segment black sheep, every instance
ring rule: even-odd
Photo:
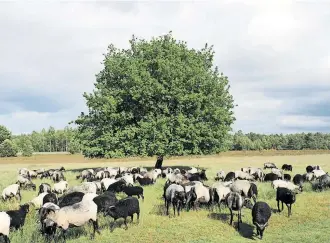
[[[22,204],[18,210],[11,210],[6,212],[11,218],[10,226],[11,228],[15,228],[17,230],[23,226],[24,226],[26,216],[29,211],[29,204],[24,204],[23,206]]]
[[[225,182],[234,180],[235,178],[235,173],[234,172],[231,172],[227,173],[227,174],[224,180]]]
[[[283,203],[285,203],[288,209],[288,218],[291,214],[292,216],[291,210],[292,204],[295,203],[296,199],[296,193],[286,188],[282,187],[278,187],[277,190],[276,195],[276,199],[279,213],[280,212],[283,210]],[[282,203],[282,210],[280,210],[279,204],[280,200]]]
[[[40,195],[40,194],[45,192],[50,193],[51,193],[51,188],[50,184],[46,183],[42,183],[41,185],[40,183],[38,195]]]
[[[271,215],[271,209],[267,203],[260,201],[253,206],[252,211],[252,220],[257,229],[257,235],[260,235],[260,239],[262,239],[264,230],[268,225],[268,221]]]
[[[284,164],[283,163],[282,170],[292,171],[292,165]]]
[[[53,203],[57,205],[58,204],[58,200],[56,194],[54,193],[49,193],[45,195],[43,199],[43,205],[48,202],[49,202]]]
[[[322,190],[326,188],[327,187],[329,187],[330,189],[330,176],[327,174],[322,175],[320,178],[319,176],[317,188],[321,191]]]
[[[250,183],[250,189],[249,187],[247,198],[251,198],[255,201],[253,202],[256,203],[256,201],[258,194],[258,189],[256,184],[252,183]]]
[[[273,181],[279,179],[281,179],[277,174],[273,173],[269,173],[265,175],[264,180],[265,182],[269,181]]]
[[[107,191],[101,195],[98,196],[93,199],[98,208],[98,212],[103,212],[105,213],[107,209],[111,206],[114,206],[118,201],[118,200],[115,195],[115,193],[108,191]]]
[[[137,198],[133,197],[129,197],[118,201],[114,206],[110,206],[104,214],[104,216],[110,216],[116,220],[119,218],[124,218],[124,222],[126,227],[126,231],[128,229],[127,222],[127,217],[130,216],[133,222],[133,215],[137,213],[137,220],[139,220],[140,210],[139,202]]]
[[[303,176],[301,174],[297,174],[293,177],[293,181],[294,185],[298,185],[301,186],[303,184],[304,180]]]
[[[313,172],[314,168],[313,167],[309,165],[309,166],[306,167],[306,172],[308,173]]]
[[[149,178],[145,178],[137,177],[136,179],[139,183],[141,186],[150,185],[154,183],[154,182],[153,180]]]
[[[120,181],[116,181],[116,182],[111,184],[107,189],[107,191],[117,192],[118,193],[122,191],[122,186],[126,184],[127,183],[123,180],[118,180]]]
[[[63,196],[58,199],[60,209],[61,208],[67,206],[72,205],[76,203],[81,202],[83,197],[85,194],[82,192],[73,192],[68,194],[67,194]]]
[[[291,175],[289,174],[284,174],[283,176],[284,180],[291,181]]]
[[[125,185],[122,185],[122,190],[126,195],[130,197],[131,196],[136,195],[139,199],[141,195],[142,199],[143,200],[144,200],[143,189],[143,188],[139,186],[131,186],[129,187]]]

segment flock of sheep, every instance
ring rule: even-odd
[[[303,182],[310,181],[316,189],[322,190],[330,186],[330,176],[318,166],[307,166],[305,175],[296,174],[291,181],[291,176],[283,172],[287,170],[292,171],[292,166],[284,164],[280,170],[272,163],[265,163],[263,169],[251,167],[243,168],[238,171],[227,172],[219,171],[215,178],[216,182],[209,187],[203,183],[208,180],[205,169],[201,170],[193,167],[188,170],[168,168],[161,168],[163,158],[158,157],[155,169],[149,170],[139,167],[129,167],[85,169],[75,178],[82,181],[80,185],[69,187],[65,177],[65,169],[31,170],[24,168],[19,170],[17,182],[5,188],[2,193],[2,199],[6,201],[15,198],[21,202],[21,190],[36,190],[36,185],[31,181],[35,178],[46,178],[54,180],[53,186],[47,183],[41,183],[38,189],[38,195],[28,203],[21,205],[18,210],[0,211],[0,237],[4,238],[5,242],[10,242],[9,235],[11,229],[21,229],[24,225],[26,216],[31,206],[39,210],[40,232],[49,240],[54,239],[57,227],[62,229],[62,236],[65,240],[66,231],[71,227],[79,227],[91,222],[93,228],[92,239],[96,232],[100,234],[98,222],[98,213],[111,217],[115,220],[123,218],[127,230],[127,216],[132,218],[135,213],[138,221],[140,214],[140,204],[139,199],[144,200],[143,187],[154,184],[159,177],[166,178],[163,194],[167,216],[169,214],[169,206],[173,207],[174,215],[184,208],[188,211],[204,204],[212,209],[214,205],[224,204],[229,209],[231,216],[230,225],[233,221],[233,211],[238,211],[238,230],[242,222],[241,210],[244,206],[252,210],[253,223],[256,227],[257,233],[261,238],[271,216],[271,207],[265,202],[257,201],[258,193],[258,188],[255,181],[271,181],[272,186],[276,191],[276,199],[279,212],[283,209],[284,203],[288,208],[288,217],[291,213],[291,206],[296,202],[296,194],[303,191]],[[116,194],[121,192],[125,193],[127,197],[121,200],[117,199]],[[272,169],[268,174],[263,173],[267,169]],[[280,210],[280,201],[282,205],[282,209]]]

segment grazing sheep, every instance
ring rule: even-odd
[[[67,191],[68,187],[68,182],[66,181],[61,181],[59,182],[54,184],[53,188],[53,192],[60,194],[62,194]]]
[[[212,197],[214,203],[215,201],[218,205],[220,210],[221,203],[224,202],[225,202],[226,195],[230,193],[230,188],[226,186],[222,183],[214,183],[212,186],[213,192],[213,194]]]
[[[128,229],[127,222],[127,217],[130,216],[132,221],[133,221],[133,215],[137,213],[137,220],[139,220],[140,212],[140,208],[138,199],[134,197],[129,197],[118,201],[114,206],[110,206],[104,214],[104,216],[111,216],[115,221],[120,218],[124,218],[124,223],[126,227],[126,231]]]
[[[51,220],[47,219],[47,216],[49,212],[48,208],[55,210],[59,210],[60,208],[59,206],[53,203],[47,202],[49,203],[45,203],[39,210],[39,218],[41,225],[41,233],[44,234],[49,237],[54,235],[56,231],[56,227],[55,223]]]
[[[285,203],[288,209],[288,218],[291,214],[292,216],[291,208],[293,203],[295,203],[296,199],[296,193],[286,188],[282,187],[278,187],[276,193],[276,199],[279,213],[280,212],[283,210],[283,203]],[[279,204],[280,200],[282,203],[282,210],[280,210]]]
[[[279,178],[283,178],[283,174],[281,170],[276,168],[272,168],[271,171],[273,173],[277,175],[278,175]]]
[[[83,182],[81,185],[75,186],[69,189],[68,192],[74,192],[74,191],[86,193],[96,193],[97,191],[97,187],[95,183],[93,182]]]
[[[94,198],[93,201],[97,204],[98,212],[106,212],[106,211],[110,206],[114,206],[118,201],[118,200],[113,192],[106,191],[105,193]]]
[[[26,184],[32,183],[31,180],[21,175],[18,175],[17,178],[17,182],[15,183],[20,185],[20,187],[21,187]]]
[[[326,188],[326,187],[330,188],[330,176],[327,174],[325,174],[321,176],[318,179],[318,184],[317,186],[319,190],[322,190]]]
[[[283,176],[284,180],[290,181],[291,179],[291,175],[289,174],[284,174]]]
[[[323,170],[315,169],[314,169],[312,173],[314,174],[314,176],[316,179],[326,174]]]
[[[177,207],[178,215],[179,217],[180,213],[180,208],[182,208],[185,203],[185,193],[184,188],[180,185],[175,184],[171,184],[166,190],[165,195],[165,199],[166,215],[169,215],[169,207],[172,202],[174,213],[174,217],[175,215],[175,210]]]
[[[89,170],[86,169],[84,170],[76,177],[77,179],[81,178],[83,182],[86,178],[86,180],[91,178],[93,177],[93,173]]]
[[[281,170],[292,171],[292,165],[287,164],[283,164],[282,168],[283,169]]]
[[[233,172],[235,173],[235,178],[237,178],[241,180],[247,180],[254,181],[254,177],[248,173],[241,171],[237,171]]]
[[[5,212],[11,217],[10,226],[11,228],[15,228],[17,230],[24,226],[26,216],[29,211],[29,206],[28,204],[24,204],[23,206],[22,204],[18,210],[10,210]]]
[[[275,190],[276,189],[279,187],[283,187],[293,191],[296,190],[302,191],[302,185],[296,185],[289,181],[279,180],[275,180],[272,182],[272,186]]]
[[[21,188],[26,190],[30,190],[31,188],[31,190],[36,191],[36,185],[34,183],[30,182],[29,183],[22,185]]]
[[[231,217],[230,221],[230,225],[232,225],[233,217],[233,210],[236,211],[238,211],[238,231],[240,228],[239,224],[242,223],[241,215],[241,211],[244,202],[242,197],[239,193],[235,192],[229,192],[231,193],[227,194],[225,201],[226,201],[226,204],[230,211]]]
[[[233,172],[229,172],[226,176],[224,180],[225,182],[229,181],[233,181],[235,178],[235,173]]]
[[[189,191],[193,192],[188,195],[187,196],[186,204],[188,205],[188,209],[189,209],[189,205],[193,204],[196,209],[196,203],[200,204],[201,203],[210,205],[211,204],[213,200],[212,199],[213,190],[212,189],[199,184],[191,187]],[[188,191],[189,190],[185,190],[187,194]]]
[[[118,193],[122,191],[122,186],[126,184],[127,183],[123,180],[118,180],[120,181],[117,181],[109,186],[107,189],[107,191],[110,191]]]
[[[142,199],[143,200],[144,200],[143,189],[143,188],[139,186],[133,186],[129,187],[125,185],[122,185],[122,190],[126,195],[130,197],[131,196],[136,195],[138,198],[139,199],[141,195]]]
[[[268,221],[271,215],[271,209],[267,203],[266,202],[258,201],[260,202],[256,202],[252,209],[252,220],[257,229],[257,235],[260,235],[260,239],[262,239],[264,230],[268,225]]]
[[[43,198],[43,204],[42,202],[43,206],[45,203],[49,203],[49,202],[51,203],[58,204],[58,199],[56,194],[54,193],[50,193],[46,194]]]
[[[56,182],[65,181],[65,178],[63,173],[59,171],[55,171],[52,176],[52,179],[54,183]]]
[[[274,163],[266,162],[268,163],[264,163],[264,169],[268,169],[266,168],[272,169],[273,168],[277,168],[275,164]]]
[[[278,174],[271,173],[269,173],[265,175],[264,180],[265,182],[277,180],[282,178],[277,175]]]
[[[172,183],[180,184],[184,180],[184,176],[183,175],[179,173],[178,174],[172,173],[174,174],[169,174],[167,175],[167,179]]]
[[[4,201],[13,197],[14,197],[18,200],[21,201],[20,186],[17,184],[14,184],[10,185],[3,189],[2,196],[2,197]]]
[[[215,180],[218,181],[220,181],[218,180],[224,181],[224,180],[226,176],[226,175],[224,171],[220,171],[216,173],[216,175]]]
[[[293,181],[294,185],[300,186],[302,187],[304,180],[302,175],[298,174],[297,174],[293,177]]]
[[[253,176],[255,180],[258,180],[262,182],[264,179],[265,175],[262,169],[260,168],[256,168],[250,167],[249,171],[248,173]]]
[[[230,190],[233,192],[236,192],[246,198],[252,198],[256,203],[256,197],[257,199],[258,193],[257,186],[253,183],[248,182],[250,181],[244,180],[236,180],[238,181],[234,181],[230,186]]]
[[[41,183],[39,187],[39,190],[38,195],[44,192],[51,193],[51,188],[50,184],[46,183]]]
[[[123,175],[121,179],[125,181],[127,185],[131,184],[132,186],[134,183],[133,174],[127,173],[129,174],[125,174],[124,177]]]
[[[46,218],[51,220],[56,223],[56,225],[62,229],[63,235],[64,240],[66,240],[66,232],[69,227],[79,227],[84,225],[88,222],[93,222],[93,232],[91,238],[95,238],[95,232],[101,233],[98,228],[97,211],[97,205],[93,201],[87,200],[83,200],[82,202],[76,203],[72,205],[63,207],[58,210],[54,210],[50,208],[46,209],[48,213]]]
[[[5,212],[0,212],[0,236],[3,236],[5,243],[10,243],[9,235],[10,229],[10,225],[11,219],[9,215]]]
[[[148,178],[146,178],[136,177],[136,179],[142,187],[143,186],[154,184],[154,181],[152,179]]]
[[[67,206],[69,206],[82,201],[83,197],[84,197],[85,193],[81,192],[72,192],[63,196],[58,199],[60,209],[61,208]]]
[[[36,197],[29,202],[34,206],[34,207],[39,209],[43,204],[43,198],[49,193],[42,193],[40,194]]]

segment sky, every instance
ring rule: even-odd
[[[265,133],[330,132],[330,0],[306,0],[302,1],[278,0],[257,1],[231,0],[212,1],[147,1],[141,2],[115,1],[63,1],[59,2],[0,1],[0,124],[4,125],[15,134],[28,133],[52,126],[58,129],[63,128],[83,111],[88,111],[82,94],[93,90],[96,75],[102,68],[103,55],[111,43],[120,48],[128,48],[129,40],[133,34],[140,38],[149,39],[172,31],[174,38],[187,41],[189,48],[201,48],[207,43],[214,46],[215,56],[215,64],[229,79],[231,93],[235,100],[235,116],[237,120],[233,126],[234,131]]]

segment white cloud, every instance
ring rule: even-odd
[[[235,109],[237,120],[233,129],[238,130],[270,133],[275,132],[288,132],[294,122],[290,116],[295,109],[309,103],[316,105],[327,100],[330,87],[330,50],[329,45],[330,1],[308,1],[300,2],[283,0],[261,1],[225,0],[221,1],[195,2],[182,1],[152,2],[101,2],[83,1],[34,3],[30,2],[0,2],[0,27],[2,34],[0,49],[0,93],[9,90],[14,93],[18,91],[37,96],[49,96],[63,106],[55,113],[39,113],[34,110],[24,110],[6,99],[10,94],[0,97],[0,123],[6,125],[15,133],[26,132],[52,125],[59,128],[64,126],[78,115],[85,109],[82,93],[92,91],[95,75],[103,67],[100,63],[108,45],[112,43],[121,48],[128,48],[128,40],[133,34],[146,39],[163,34],[172,29],[175,38],[187,41],[189,46],[197,48],[203,47],[205,42],[213,44],[216,52],[216,64],[229,78],[235,100],[238,105]],[[309,128],[313,123],[318,126],[318,119],[306,113]],[[303,88],[314,92],[304,97],[299,91]]]

